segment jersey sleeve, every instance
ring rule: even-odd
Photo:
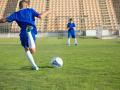
[[[33,16],[37,17],[41,14],[37,12],[33,9],[31,9]]]
[[[76,27],[75,23],[73,23],[73,27]]]
[[[10,15],[6,18],[7,22],[11,22],[16,20],[16,13],[14,13]]]

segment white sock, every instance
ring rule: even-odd
[[[28,50],[26,53],[26,55],[29,61],[33,67],[37,67],[37,66],[34,61],[33,57],[30,51]]]
[[[76,44],[78,44],[77,39],[75,37],[74,42]]]
[[[35,43],[32,36],[31,32],[32,31],[28,32],[28,40],[29,48],[35,48]]]
[[[66,44],[70,45],[70,38],[68,38],[68,43]]]

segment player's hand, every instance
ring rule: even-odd
[[[51,12],[52,11],[48,10],[46,11],[40,15],[40,18],[43,18],[50,14]]]
[[[48,15],[49,14],[51,14],[51,10],[47,10],[45,13]]]

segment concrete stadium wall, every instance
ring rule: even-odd
[[[86,30],[86,36],[90,36],[93,37],[91,36],[95,37],[96,35],[96,30]]]
[[[78,30],[80,31],[76,31],[76,35],[79,36],[93,37],[101,38],[104,37],[109,37],[113,36],[112,33],[108,30],[102,30],[101,32],[97,32],[97,30],[88,30],[84,31]],[[63,37],[67,37],[68,33],[67,35],[67,32],[46,32],[44,33],[38,33],[37,36],[40,37],[61,37],[59,38]],[[19,33],[0,33],[0,38],[19,38]],[[119,31],[119,35],[114,35],[114,36],[118,36],[116,37],[120,36],[120,29]]]

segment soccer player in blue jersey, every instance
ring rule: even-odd
[[[75,33],[76,27],[75,23],[74,23],[72,18],[70,18],[68,24],[67,23],[68,33],[68,40],[67,45],[70,46],[70,39],[71,37],[74,38],[74,44],[77,45],[78,45],[77,39],[76,38],[76,34]]]
[[[36,41],[37,29],[35,25],[35,17],[40,18],[40,19],[44,17],[49,14],[49,11],[47,11],[41,14],[35,11],[34,9],[30,8],[29,7],[30,1],[28,0],[22,0],[19,2],[19,6],[20,10],[16,12],[12,13],[12,14],[5,18],[5,17],[1,19],[0,18],[0,23],[11,22],[16,21],[18,25],[21,29],[20,33],[19,37],[20,36],[21,45],[24,47],[26,54],[27,57],[29,61],[32,65],[32,69],[35,70],[39,70],[39,68],[36,64],[35,62],[32,53],[33,55],[36,51],[36,47],[35,43]]]

